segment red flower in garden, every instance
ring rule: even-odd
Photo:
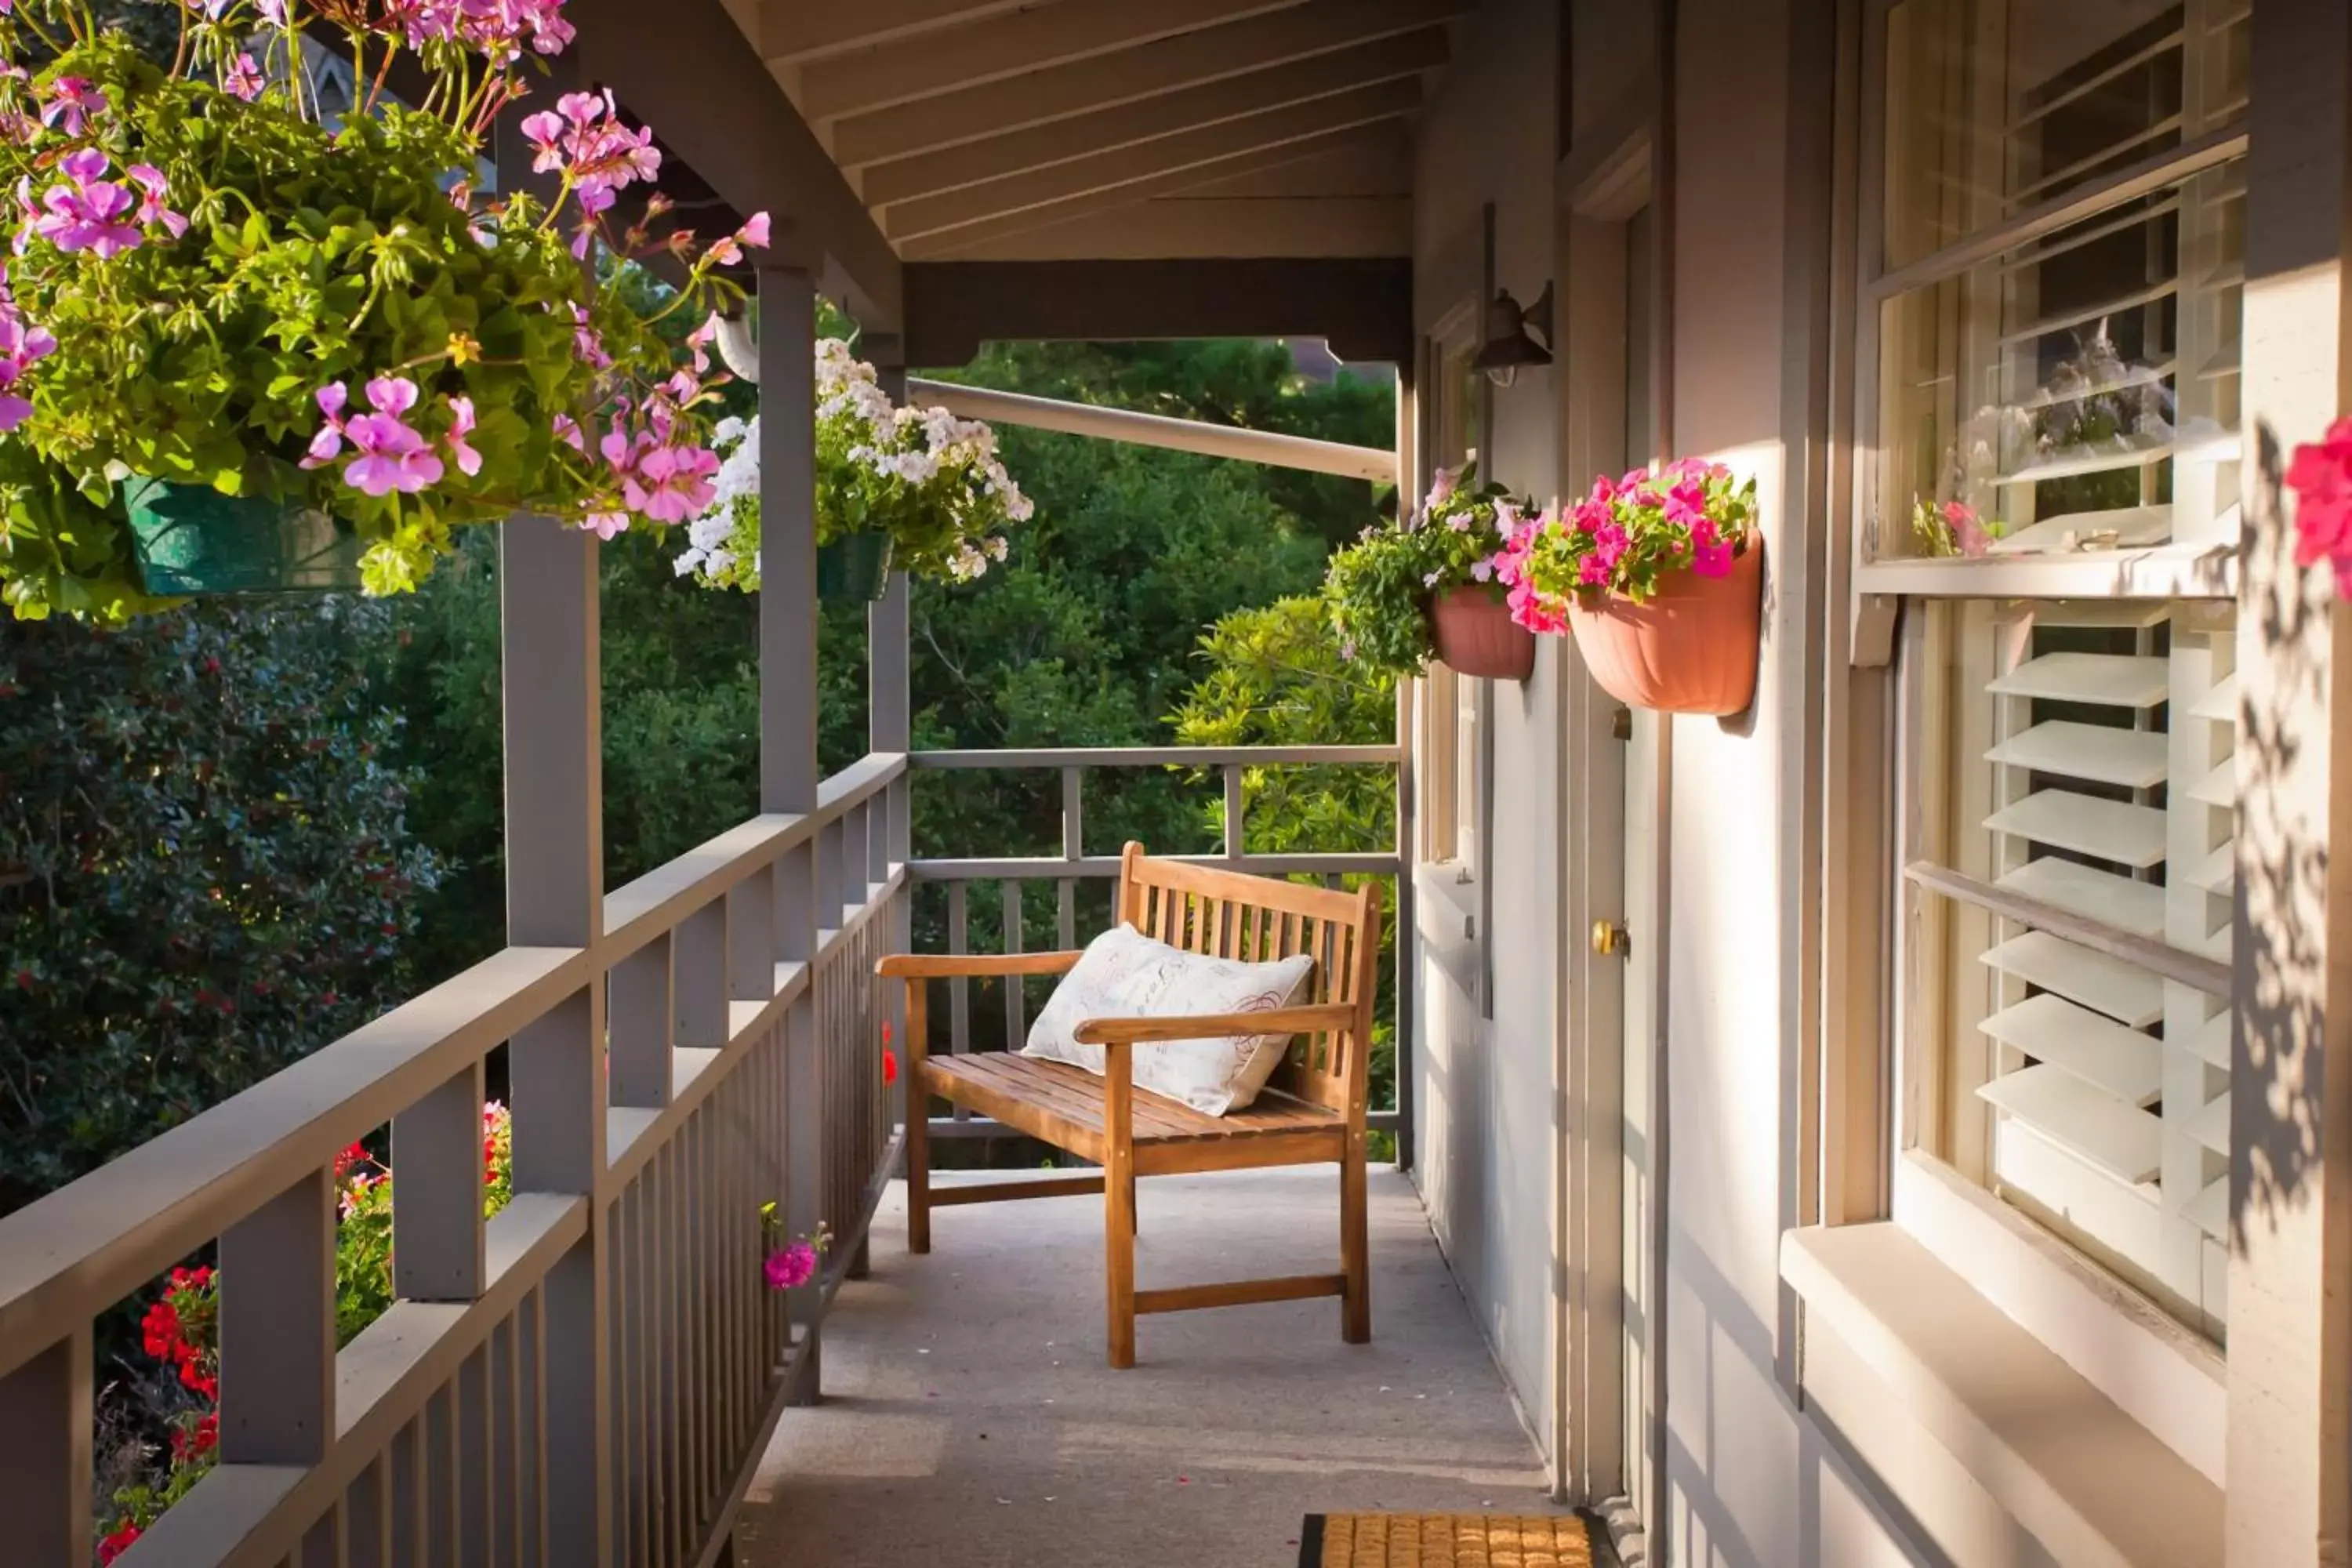
[[[100,1541],[97,1550],[97,1561],[101,1565],[111,1563],[139,1538],[142,1532],[135,1523],[125,1521],[120,1522],[117,1528]]]
[[[160,1359],[173,1357],[177,1347],[181,1344],[181,1326],[177,1311],[169,1301],[158,1301],[149,1309],[142,1323],[143,1348],[148,1355]]]
[[[892,1034],[892,1025],[887,1021],[881,1025],[883,1080],[886,1085],[895,1084],[898,1077],[898,1062],[891,1047]]]

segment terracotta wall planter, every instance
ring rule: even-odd
[[[1735,559],[1729,574],[1711,578],[1689,571],[1675,574],[1644,605],[1612,596],[1587,609],[1580,600],[1572,602],[1569,615],[1572,635],[1596,683],[1622,702],[1662,712],[1725,715],[1740,712],[1752,702],[1758,670],[1762,548],[1759,540]]]
[[[1452,588],[1433,596],[1430,607],[1433,638],[1440,659],[1460,675],[1524,681],[1532,673],[1536,647],[1535,635],[1514,623],[1503,595],[1487,586],[1473,584]]]

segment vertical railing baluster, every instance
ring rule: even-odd
[[[1083,858],[1082,773],[1079,768],[1070,767],[1061,770],[1063,834],[1062,853],[1065,862],[1075,871],[1076,864]],[[1075,900],[1076,885],[1074,876],[1066,876],[1057,881],[1057,937],[1059,949],[1066,951],[1076,946]]]
[[[488,1372],[492,1422],[490,1439],[495,1536],[491,1559],[494,1568],[513,1568],[522,1561],[522,1474],[520,1459],[522,1383],[520,1367],[519,1314],[495,1327],[489,1345]]]
[[[446,1385],[430,1395],[421,1419],[423,1453],[419,1477],[425,1499],[423,1541],[425,1550],[421,1561],[437,1564],[457,1563],[455,1392]]]
[[[962,976],[953,977],[949,984],[950,1023],[950,1052],[956,1054],[968,1053],[971,1045],[970,982]],[[948,949],[952,955],[969,952],[968,884],[958,879],[949,884],[949,911]],[[969,1112],[958,1106],[955,1113],[958,1120],[968,1119]]]
[[[456,1383],[457,1426],[459,1516],[461,1521],[460,1551],[456,1562],[464,1568],[488,1568],[494,1516],[490,1499],[489,1384],[487,1352],[478,1348],[460,1363]]]
[[[0,1379],[0,1519],[6,1520],[9,1548],[28,1563],[85,1564],[89,1561],[93,1487],[93,1336],[86,1323],[68,1339],[59,1341]]]
[[[1024,952],[1022,882],[1009,879],[1002,883],[1002,917],[1004,953],[1015,955]],[[1025,1038],[1025,994],[1021,975],[1006,975],[1003,982],[1003,1000],[1006,1032],[1005,1049],[1019,1050]]]
[[[1244,826],[1244,764],[1228,763],[1223,769],[1223,856],[1229,861],[1237,862],[1243,858],[1245,847]]]

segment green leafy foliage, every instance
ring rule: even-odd
[[[1428,603],[1433,595],[1467,584],[1485,584],[1500,596],[1494,572],[1496,558],[1533,504],[1510,495],[1499,485],[1475,486],[1475,466],[1440,473],[1423,510],[1364,530],[1358,542],[1331,557],[1325,592],[1342,657],[1393,677],[1417,677],[1434,654],[1428,620]]]
[[[0,624],[0,1213],[58,1186],[275,1071],[405,997],[411,986],[404,949],[438,880],[439,861],[412,833],[411,774],[392,762],[402,721],[369,699],[364,667],[393,637],[383,606],[331,599],[284,613],[207,606],[102,633],[65,622]]]
[[[26,619],[58,611],[107,625],[163,607],[140,586],[119,481],[138,475],[323,511],[352,522],[369,545],[362,566],[370,594],[411,591],[453,545],[452,529],[532,510],[579,519],[641,510],[595,443],[626,390],[639,401],[678,365],[677,348],[630,299],[582,268],[551,210],[521,194],[474,211],[446,188],[475,163],[479,136],[468,123],[384,100],[330,131],[278,87],[247,103],[202,78],[168,74],[141,54],[131,33],[90,26],[30,79],[0,81],[0,110],[33,129],[0,142],[0,182],[53,193],[66,151],[103,154],[100,171],[118,186],[148,168],[185,232],[142,212],[132,244],[114,253],[28,231],[8,274],[16,306],[56,343],[13,387],[31,409],[0,447],[0,596]],[[379,377],[406,382],[416,395],[409,418],[437,471],[422,488],[359,486],[343,460],[304,461],[323,424],[320,389],[341,386],[352,415],[365,413]],[[30,116],[68,76],[88,82],[105,107],[49,131]],[[686,290],[662,308],[694,314],[739,292],[693,260]],[[702,428],[689,395],[664,438],[688,443]],[[586,434],[567,444],[559,420]]]

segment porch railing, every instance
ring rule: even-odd
[[[887,851],[906,812],[906,758],[876,753],[825,782],[814,812],[758,816],[604,897],[601,934],[585,947],[514,946],[0,1223],[0,1510],[12,1562],[86,1563],[91,1548],[93,1320],[216,1238],[220,1268],[220,1463],[119,1561],[130,1568],[713,1563],[770,1431],[793,1393],[812,1386],[824,1308],[856,1258],[898,1148],[878,1058],[874,963],[902,930],[908,872]],[[396,1303],[339,1351],[335,1343],[336,1154],[388,1122],[392,1126]],[[485,1222],[479,1122],[487,1058],[509,1040],[516,1090],[514,1197]],[[763,1284],[759,1208],[780,1198],[796,1230],[829,1221],[838,1240],[817,1283],[784,1297]],[[785,890],[814,862],[817,939],[808,958],[775,962]],[[600,1018],[610,1068],[594,1072]]]
[[[1382,912],[1390,933],[1411,931],[1411,889],[1402,849],[1409,816],[1401,788],[1396,840],[1381,851],[1246,853],[1244,776],[1254,767],[1351,766],[1399,770],[1405,755],[1397,744],[1023,749],[915,752],[907,759],[913,769],[1050,773],[1059,776],[1062,844],[1059,855],[961,858],[915,857],[908,868],[916,882],[946,884],[946,943],[949,952],[969,952],[972,889],[993,890],[1001,910],[1002,952],[1022,952],[1024,892],[1031,883],[1051,883],[1055,890],[1056,944],[1066,951],[1096,933],[1079,930],[1076,892],[1081,881],[1114,879],[1120,867],[1118,855],[1085,852],[1084,803],[1085,777],[1090,770],[1180,767],[1217,773],[1223,787],[1223,846],[1217,853],[1176,857],[1265,876],[1312,875],[1336,886],[1349,874],[1391,878],[1395,894]],[[1408,1029],[1396,1029],[1398,1104],[1370,1112],[1368,1128],[1397,1133],[1401,1150],[1410,1146]],[[971,981],[948,980],[947,1050],[960,1054],[973,1048]],[[1017,978],[999,984],[1006,1042],[1017,1045],[1027,1034],[1025,985]],[[953,1115],[931,1120],[935,1136],[997,1137],[1011,1131],[958,1107]],[[1397,963],[1394,1018],[1411,1018],[1411,965]]]

